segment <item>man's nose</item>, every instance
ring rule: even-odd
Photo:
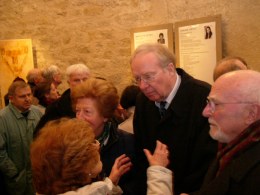
[[[146,88],[148,85],[142,78],[139,83],[139,86],[141,90]]]
[[[203,116],[209,118],[211,116],[212,112],[210,106],[207,104],[204,109],[202,113]]]
[[[26,101],[30,101],[31,99],[31,95],[26,95],[25,99]]]

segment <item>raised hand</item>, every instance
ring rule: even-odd
[[[115,185],[117,185],[122,175],[129,171],[132,165],[132,164],[129,157],[128,157],[124,154],[120,156],[115,160],[115,161],[113,166],[109,177],[110,179],[114,184]]]
[[[169,158],[168,160],[169,154],[169,152],[166,145],[157,140],[156,143],[156,147],[154,152],[152,155],[151,153],[148,149],[144,149],[144,152],[150,165],[150,166],[155,165],[157,165],[165,167],[169,164]]]

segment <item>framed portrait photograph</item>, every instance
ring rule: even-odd
[[[174,46],[173,39],[173,24],[171,23],[167,23],[169,24],[164,24],[160,25],[152,26],[145,27],[135,28],[131,30],[131,49],[132,53],[139,45],[146,43],[158,43],[163,44],[168,47],[171,51],[175,51],[174,50],[173,44]]]

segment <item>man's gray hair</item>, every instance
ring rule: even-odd
[[[147,44],[143,44],[138,47],[137,48],[132,55],[130,60],[130,64],[131,64],[135,57],[139,54],[144,54],[153,53],[158,59],[162,67],[166,67],[169,63],[173,63],[174,66],[176,66],[176,59],[174,54],[165,46],[161,44],[155,43],[145,43]]]
[[[69,78],[71,74],[78,73],[85,73],[90,74],[90,71],[88,67],[84,64],[72,64],[74,65],[70,65],[66,70],[66,74],[67,78]]]
[[[59,74],[61,74],[61,70],[58,66],[54,65],[50,65],[50,66],[44,69],[42,74],[44,75],[42,76],[48,80],[52,80],[54,75]]]

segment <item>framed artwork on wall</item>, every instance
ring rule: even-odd
[[[173,39],[173,24],[171,23],[167,23],[169,24],[164,24],[160,25],[152,26],[145,27],[135,28],[131,30],[131,49],[132,53],[139,45],[146,43],[159,43],[163,44],[168,47],[171,51],[174,51],[173,44],[174,46]]]
[[[196,19],[189,20],[175,23],[175,38],[176,54],[177,66],[182,68],[191,75],[198,79],[203,80],[209,83],[213,84],[213,74],[214,68],[216,64],[222,57],[222,44],[221,19],[221,15],[212,16]]]
[[[1,99],[0,103],[1,103],[0,107],[1,109],[4,105],[4,95],[7,94],[8,89],[10,85],[16,77],[19,77],[25,80],[26,80],[26,76],[28,71],[34,67],[33,58],[32,46],[32,42],[31,39],[13,39],[11,40],[0,40],[0,79]]]

